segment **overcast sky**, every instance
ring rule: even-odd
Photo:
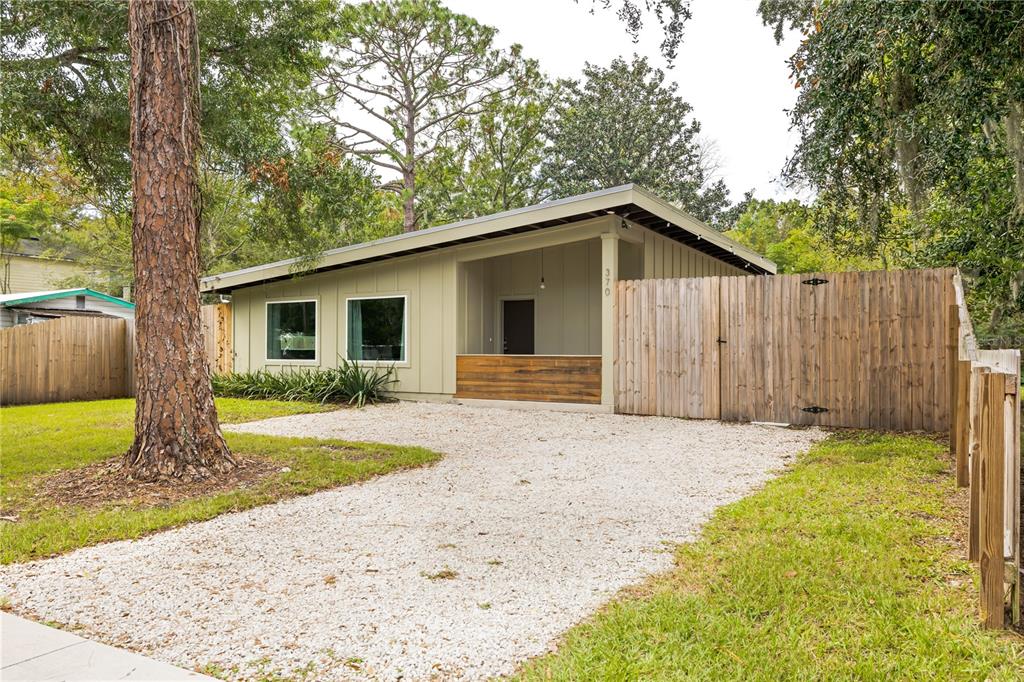
[[[704,136],[715,141],[721,162],[720,173],[736,201],[751,187],[759,198],[787,198],[795,195],[775,182],[785,161],[797,139],[790,131],[785,110],[793,105],[796,95],[786,62],[799,40],[794,35],[777,47],[770,28],[763,26],[756,12],[757,0],[692,0],[693,19],[686,26],[683,44],[668,76],[679,84],[682,96],[694,107],[694,116],[702,123]],[[645,55],[661,68],[666,68],[658,49],[663,35],[654,17],[648,17],[639,42],[634,44],[612,9],[590,13],[591,0],[517,0],[511,3],[493,0],[445,0],[446,6],[499,29],[499,44],[520,43],[528,57],[538,60],[543,70],[553,77],[579,77],[585,62],[607,65],[615,56]]]

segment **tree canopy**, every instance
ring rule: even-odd
[[[388,185],[402,195],[404,231],[416,230],[418,223],[416,200],[418,167],[432,158],[455,127],[480,114],[488,103],[498,102],[536,67],[521,57],[518,45],[505,52],[494,47],[495,29],[449,10],[435,0],[373,0],[342,7],[328,49],[331,58],[318,75],[318,86],[322,94],[317,107],[318,115],[335,127],[335,141],[339,149],[399,175],[401,181]]]
[[[763,0],[758,11],[779,40],[787,29],[799,31],[804,37],[789,63],[800,95],[790,117],[801,139],[784,172],[790,183],[808,185],[817,192],[817,225],[832,242],[848,251],[877,254],[892,265],[958,264],[972,278],[974,300],[993,329],[1010,319],[1024,333],[1024,265],[1024,4],[990,0],[881,3],[867,1]]]
[[[722,211],[728,207],[728,191],[723,181],[714,178],[715,166],[711,148],[700,136],[701,126],[692,116],[692,107],[680,96],[676,83],[667,82],[663,72],[651,66],[646,58],[634,56],[631,62],[618,57],[607,68],[587,63],[582,80],[563,83],[565,94],[557,105],[547,133],[551,142],[541,171],[553,197],[562,197],[629,183],[636,183],[681,206],[697,217],[713,224],[718,223]]]

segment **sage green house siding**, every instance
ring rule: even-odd
[[[601,255],[599,238],[470,262],[462,265],[459,285],[460,301],[465,312],[460,327],[459,353],[476,354],[501,353],[501,302],[506,299],[529,298],[535,301],[535,353],[543,355],[600,355],[600,275]],[[540,288],[542,265],[545,288]]]
[[[396,389],[404,393],[452,394],[455,390],[456,296],[455,258],[453,253],[439,252],[434,254],[413,256],[336,271],[315,274],[235,291],[232,296],[235,348],[234,371],[249,371],[303,366],[334,367],[346,352],[347,327],[346,300],[350,297],[373,295],[407,295],[408,345],[406,362],[395,364],[398,381]],[[313,361],[266,360],[266,303],[296,299],[317,301],[318,358]]]

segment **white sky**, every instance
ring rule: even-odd
[[[738,201],[747,189],[754,188],[759,198],[788,198],[796,195],[775,182],[798,137],[790,132],[785,110],[793,106],[796,95],[785,59],[793,53],[799,38],[790,35],[781,47],[775,44],[771,28],[763,26],[756,12],[757,0],[692,0],[692,18],[686,25],[684,38],[673,68],[667,70],[670,79],[679,83],[679,92],[693,107],[693,114],[701,123],[704,137],[715,142],[721,162],[720,174],[730,188],[732,201]],[[605,66],[616,56],[630,57],[634,52],[648,57],[657,67],[666,68],[659,49],[663,33],[654,16],[648,16],[639,42],[634,44],[613,9],[590,12],[591,0],[445,0],[445,6],[499,29],[498,41],[503,47],[516,42],[522,45],[526,56],[536,59],[549,77],[580,77],[585,61]]]

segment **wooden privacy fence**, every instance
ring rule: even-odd
[[[625,413],[814,425],[905,430],[945,430],[949,425],[950,303],[954,301],[953,269],[619,281],[617,287],[616,411]]]
[[[103,317],[81,317],[69,316],[50,321],[14,327],[0,330],[0,375],[0,404],[8,405],[123,397],[132,394],[132,323],[123,319]]]
[[[134,394],[135,321],[105,317],[69,316],[50,321],[0,329],[0,404],[7,405],[127,397]],[[233,364],[230,305],[216,304],[202,307],[204,346],[213,373],[230,373]]]
[[[1005,626],[1008,595],[1010,620],[1020,626],[1023,595],[1021,588],[1021,511],[1020,406],[1020,350],[978,350],[965,302],[959,275],[954,278],[955,300],[950,308],[952,315],[950,338],[955,350],[948,384],[951,406],[950,443],[954,453],[957,483],[962,487],[969,486],[968,559],[978,562],[980,574],[980,606],[982,621],[988,627],[997,628]]]
[[[205,352],[213,374],[225,374],[233,371],[233,331],[231,306],[227,304],[212,304],[202,306],[201,310]]]

